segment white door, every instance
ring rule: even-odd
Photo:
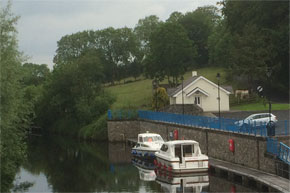
[[[195,96],[194,99],[194,104],[200,106],[201,108],[201,96]]]

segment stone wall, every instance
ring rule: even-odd
[[[111,142],[119,142],[126,141],[126,139],[136,139],[138,134],[140,133],[140,122],[138,121],[127,121],[123,120],[125,121],[109,121],[107,122],[108,130],[108,140]]]
[[[108,137],[109,141],[124,141],[129,138],[137,139],[137,134],[148,131],[160,134],[164,140],[170,140],[170,133],[177,129],[179,134],[179,139],[191,139],[199,142],[202,153],[206,154],[210,157],[222,160],[252,168],[275,174],[276,173],[275,162],[275,158],[267,156],[267,142],[265,137],[257,137],[245,134],[234,133],[204,128],[196,128],[188,126],[183,126],[172,124],[141,120],[139,121],[108,121]],[[235,151],[233,153],[229,149],[229,138],[234,140]],[[289,145],[289,136],[282,136],[277,139]]]

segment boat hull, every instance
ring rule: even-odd
[[[167,160],[163,158],[156,156],[156,161],[157,159],[156,165],[158,170],[166,171],[175,174],[179,174],[198,173],[203,173],[208,171],[208,159],[203,159],[189,160],[185,160],[185,162],[183,163],[178,162],[180,161],[171,160]]]
[[[147,159],[154,159],[155,157],[155,152],[156,154],[157,150],[149,150],[139,149],[135,149],[133,148],[131,152],[131,154],[135,157],[139,157]]]

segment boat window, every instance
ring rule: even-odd
[[[163,144],[161,148],[161,152],[162,151],[166,152],[168,150],[168,146],[164,144]]]
[[[181,147],[178,145],[176,145],[175,148],[175,157],[178,157],[180,162],[181,163],[182,163],[181,154]]]
[[[140,144],[138,142],[135,147],[138,148],[136,147],[140,147]]]
[[[156,136],[158,142],[159,141],[163,141],[163,138],[160,136]]]
[[[144,142],[152,142],[153,140],[153,138],[151,137],[144,137]]]
[[[139,137],[139,142],[143,142],[143,138],[141,137]]]
[[[191,157],[193,152],[193,150],[192,145],[183,145],[183,153],[184,157]]]

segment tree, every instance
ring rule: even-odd
[[[128,68],[134,61],[134,65],[139,67],[141,70],[141,61],[143,56],[140,50],[140,45],[135,33],[133,33],[132,29],[126,27],[117,29],[110,27],[105,29],[96,31],[86,31],[80,32],[62,37],[60,41],[58,41],[58,47],[56,56],[54,58],[54,62],[56,62],[56,66],[72,63],[78,59],[82,54],[91,50],[98,49],[105,76],[102,82],[110,82],[114,85],[114,82],[126,77],[130,76]]]
[[[267,37],[260,31],[259,31],[255,25],[251,26],[245,26],[244,33],[243,35],[238,35],[234,36],[235,43],[231,54],[233,58],[232,65],[232,71],[234,75],[243,75],[247,78],[249,86],[254,85],[255,80],[261,80],[265,79],[266,75],[267,67],[269,63],[273,56],[272,50],[272,46],[267,43]]]
[[[164,23],[152,34],[150,42],[150,54],[147,61],[146,69],[148,74],[152,77],[160,80],[164,79],[165,76],[169,77],[173,77],[174,82],[177,83],[178,76],[182,75],[186,72],[187,68],[191,65],[196,55],[196,50],[194,44],[189,39],[184,28],[180,24],[174,23]]]
[[[236,51],[232,52],[232,57],[234,61],[236,61],[235,67],[243,68],[245,64],[239,64],[238,60],[244,57],[242,61],[249,60],[253,64],[246,67],[251,69],[246,70],[253,72],[252,68],[260,68],[255,72],[256,81],[258,79],[269,88],[269,83],[266,77],[266,71],[271,68],[272,74],[269,80],[276,83],[271,85],[281,92],[290,95],[287,91],[289,87],[289,9],[289,3],[285,1],[232,1],[224,0],[222,3],[223,7],[222,11],[224,16],[224,22],[227,30],[231,34],[236,45],[237,41],[240,47],[236,49]],[[240,56],[236,53],[238,49],[243,52]],[[245,41],[249,44],[242,43],[242,41]],[[262,57],[263,54],[266,57]]]
[[[222,66],[227,68],[231,66],[233,61],[232,60],[231,50],[232,52],[234,45],[233,37],[232,35],[226,27],[224,21],[225,20],[221,20],[217,26],[214,29],[208,38],[208,42],[209,60],[209,64],[212,66]]]
[[[1,142],[0,146],[1,164],[1,192],[8,192],[10,189],[16,173],[21,163],[25,158],[25,152],[26,146],[23,141],[24,137],[24,129],[30,125],[30,121],[29,115],[32,111],[31,104],[26,101],[24,97],[24,92],[20,83],[21,77],[21,68],[22,56],[18,49],[16,24],[19,17],[14,16],[11,12],[11,4],[9,1],[7,7],[0,9],[0,56],[1,82],[0,86],[1,103],[0,107],[1,117],[0,128],[1,126]]]
[[[104,91],[101,84],[104,77],[102,61],[101,59],[102,55],[101,51],[97,50],[89,50],[84,52],[74,61],[70,63],[57,66],[53,71],[50,80],[45,88],[46,92],[43,98],[42,102],[37,111],[39,115],[38,120],[42,127],[49,129],[53,128],[58,132],[65,132],[71,135],[76,135],[80,129],[101,117],[107,110],[113,101],[113,98],[106,93]],[[65,131],[67,126],[71,128],[69,132]],[[66,127],[62,126],[66,124]]]
[[[143,19],[139,19],[138,24],[135,26],[134,31],[134,32],[138,38],[139,41],[141,46],[141,51],[143,52],[143,56],[145,57],[149,54],[150,50],[150,46],[149,45],[150,41],[150,37],[154,31],[159,27],[162,22],[156,15],[151,15],[149,16],[148,16]]]
[[[216,7],[212,6],[207,6],[203,7],[200,7],[194,11],[186,13],[179,21],[186,30],[189,38],[191,40],[197,45],[197,51],[198,55],[196,59],[196,63],[200,66],[209,64],[208,63],[208,38],[218,21],[220,17],[218,14],[218,10]]]
[[[26,63],[22,65],[22,69],[21,70],[23,74],[22,83],[25,85],[32,85],[37,86],[43,83],[47,80],[50,73],[50,71],[46,64],[41,64],[41,65],[30,63]]]
[[[171,14],[167,20],[165,21],[167,22],[178,23],[179,22],[182,17],[183,19],[183,14],[179,12],[176,11],[176,12],[171,13]]]

